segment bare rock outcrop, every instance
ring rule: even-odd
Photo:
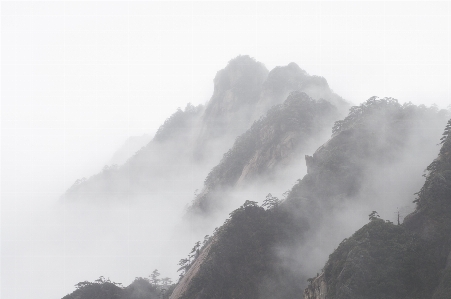
[[[251,116],[253,113],[254,107],[259,98],[263,83],[267,77],[268,71],[263,64],[248,56],[244,55],[231,60],[225,68],[217,72],[214,81],[214,92],[206,107],[203,117],[201,130],[198,142],[202,143],[207,140],[214,138],[235,136],[243,132],[252,122]]]
[[[298,133],[291,131],[285,133],[278,144],[257,150],[256,152],[243,169],[242,173],[237,181],[236,185],[239,186],[243,185],[245,181],[249,180],[256,177],[260,174],[273,170],[277,165],[288,165],[293,157],[295,148],[298,143]],[[273,138],[262,138],[262,143],[265,143],[265,139],[269,143]],[[266,131],[275,132],[269,128],[260,135],[265,135]]]
[[[205,260],[208,256],[208,254],[214,241],[213,240],[208,244],[207,244],[196,259],[180,281],[179,282],[171,295],[170,299],[177,299],[181,298],[183,294],[190,286],[190,284],[192,280],[196,275],[200,268],[200,267]]]
[[[304,291],[303,299],[324,299],[326,298],[327,290],[327,284],[324,277],[324,273],[323,273],[317,277],[311,281],[311,282],[308,286]]]

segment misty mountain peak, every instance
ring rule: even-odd
[[[292,91],[303,91],[313,99],[324,99],[336,107],[341,114],[346,113],[349,106],[347,102],[333,92],[329,87],[326,80],[322,77],[309,75],[306,71],[300,68],[296,63],[292,62],[285,66],[278,66],[269,72],[264,65],[247,55],[241,55],[229,61],[226,67],[218,72],[214,80],[214,92],[206,107],[202,120],[201,129],[198,140],[199,148],[196,152],[196,157],[200,157],[209,150],[201,149],[206,140],[223,138],[230,140],[235,136],[242,134],[251,124],[261,116],[266,114],[272,106],[281,104]],[[232,145],[228,142],[227,147]]]
[[[266,112],[268,108],[279,104],[286,99],[289,94],[294,91],[300,91],[304,92],[314,99],[324,99],[331,103],[344,113],[345,113],[349,104],[331,90],[325,78],[319,76],[309,75],[306,71],[301,69],[296,63],[292,62],[285,66],[278,66],[269,72],[267,79],[263,84],[262,92],[258,104],[258,114],[262,114]]]
[[[235,135],[242,132],[247,126],[252,113],[252,108],[258,100],[263,84],[267,77],[268,71],[264,65],[249,56],[239,56],[231,60],[225,68],[217,72],[214,82],[214,92],[210,100],[207,105],[203,118],[203,127],[200,139],[223,136],[227,132],[231,132]]]
[[[229,61],[228,65],[222,70],[218,71],[214,79],[214,87],[215,93],[225,91],[231,89],[252,89],[261,85],[268,75],[268,71],[264,65],[265,64],[259,62],[247,55],[241,55]]]
[[[302,88],[306,80],[309,76],[307,72],[299,67],[296,63],[292,62],[285,66],[278,66],[271,70],[266,81],[265,80],[264,87],[265,89],[272,90],[272,92],[284,92],[294,90],[298,90]]]

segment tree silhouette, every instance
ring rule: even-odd
[[[207,234],[204,238],[203,244],[201,245],[205,246],[208,242],[210,238],[209,234],[208,236]]]
[[[440,144],[441,144],[445,143],[446,139],[451,135],[451,119],[450,119],[447,124],[445,128],[445,130],[441,139],[440,138],[441,142]]]
[[[379,214],[375,211],[372,211],[369,215],[369,220],[372,221],[380,218]]]
[[[277,197],[272,196],[272,195],[270,192],[266,197],[266,198],[263,203],[262,206],[266,208],[266,209],[270,209],[279,205],[280,201]]]
[[[189,257],[194,257],[194,260],[199,255],[200,241],[197,241],[191,251]]]
[[[243,203],[242,208],[245,208],[249,206],[258,206],[258,202],[247,200],[246,200],[244,204]]]
[[[165,287],[172,284],[172,282],[171,278],[167,277],[163,278],[161,280],[163,286]]]
[[[151,280],[151,283],[155,286],[157,286],[159,283],[160,279],[158,278],[160,275],[159,271],[156,269],[155,269],[150,276]]]
[[[181,259],[178,264],[181,267],[176,271],[178,272],[182,270],[184,271],[182,275],[181,273],[182,277],[185,272],[186,274],[186,270],[188,266],[189,262],[189,260],[187,259]]]

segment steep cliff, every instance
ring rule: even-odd
[[[254,107],[259,98],[263,83],[267,77],[268,71],[263,64],[246,55],[247,56],[239,56],[228,63],[227,67],[219,71],[214,79],[214,92],[210,100],[206,106],[205,114],[203,115],[202,126],[199,141],[201,143],[212,138],[221,137],[225,135],[231,135],[235,136],[247,128],[248,122]]]
[[[206,262],[206,260],[215,241],[210,239],[210,242],[203,248],[198,257],[194,260],[173,291],[170,298],[180,298],[188,290],[192,283],[193,278],[195,278],[199,270],[201,265]]]
[[[175,290],[170,299],[178,299],[195,298],[202,299],[213,298],[218,299],[225,298],[293,298],[303,292],[301,286],[293,287],[296,283],[292,278],[291,273],[278,266],[284,263],[274,252],[274,246],[281,242],[291,242],[297,235],[302,233],[302,225],[294,227],[291,214],[277,206],[267,209],[258,206],[255,202],[247,201],[244,205],[232,212],[223,225],[215,231],[214,236],[215,240],[208,249],[206,256],[201,255],[202,260],[200,263],[194,262],[195,274],[188,271]],[[288,225],[292,227],[293,231],[287,230]],[[272,285],[277,283],[277,289]]]
[[[312,279],[309,285],[304,291],[304,299],[326,299],[327,289],[327,284],[324,278],[324,274],[322,274]]]

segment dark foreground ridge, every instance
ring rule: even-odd
[[[296,298],[302,297],[309,273],[305,267],[308,251],[317,234],[324,234],[325,240],[337,231],[337,222],[330,218],[345,206],[368,202],[368,198],[362,194],[362,187],[377,179],[372,171],[376,163],[383,169],[403,158],[412,145],[412,137],[425,138],[428,142],[423,144],[423,149],[435,148],[437,134],[422,130],[431,121],[439,119],[444,124],[446,112],[412,105],[400,105],[396,100],[372,98],[361,105],[352,108],[348,117],[336,123],[333,129],[333,137],[310,157],[306,157],[308,174],[293,187],[289,195],[283,202],[268,194],[263,208],[251,200],[233,212],[223,226],[216,230],[213,238],[214,242],[209,252],[194,274],[188,272],[189,278],[180,282],[170,299],[189,298]],[[379,242],[385,238],[393,243],[393,247],[410,239],[402,234],[405,229],[401,226],[396,226],[386,234],[376,236]],[[379,220],[368,225],[372,229],[384,228],[389,224]],[[377,202],[384,199],[375,194],[372,200]],[[404,252],[398,250],[395,259]],[[327,289],[327,284],[322,283],[322,290]],[[323,282],[325,276],[317,274]],[[177,290],[183,288],[183,293]]]
[[[304,299],[331,298],[335,299],[372,298],[425,298],[440,299],[451,298],[451,130],[451,119],[443,135],[440,152],[438,156],[427,168],[426,182],[419,192],[416,201],[417,205],[415,211],[406,217],[404,223],[400,225],[396,225],[388,221],[384,221],[372,214],[371,221],[348,239],[344,240],[330,256],[324,268],[324,274],[313,280],[304,293]]]

